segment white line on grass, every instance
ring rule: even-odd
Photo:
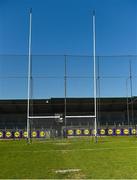
[[[57,170],[54,172],[59,173],[64,173],[73,172],[77,172],[81,170],[79,169],[65,169],[63,170]]]
[[[6,152],[11,153],[13,153],[11,152],[16,153],[16,152],[19,153],[38,153],[53,152],[65,152],[80,151],[95,151],[110,150],[122,150],[133,149],[137,149],[137,147],[122,147],[118,148],[96,148],[88,149],[90,148],[86,149],[65,149],[67,150],[62,149],[54,150],[55,149],[47,150],[28,150],[14,151],[11,150]],[[5,153],[5,151],[0,151],[0,153]]]

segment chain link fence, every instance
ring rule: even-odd
[[[69,99],[79,99],[78,104],[73,102],[67,107],[66,112],[68,114],[77,114],[87,113],[86,107],[90,108],[89,113],[94,111],[92,100],[94,96],[93,91],[94,86],[93,79],[93,57],[91,56],[56,55],[32,55],[31,60],[31,99],[30,110],[32,114],[47,115],[52,112],[61,114],[63,117],[64,111],[64,105],[62,102],[62,109],[58,108],[59,105],[49,107],[48,112],[44,109],[34,106],[34,100],[46,100],[47,105],[51,99],[55,99],[66,98],[66,107],[69,103]],[[136,109],[137,103],[137,56],[96,56],[96,70],[97,92],[97,111],[98,127],[120,127],[136,125],[137,121],[137,113]],[[0,100],[21,100],[27,99],[27,90],[28,56],[24,55],[0,55]],[[0,123],[2,128],[11,126],[16,128],[26,126],[26,112],[17,105],[16,108],[16,112],[12,113],[12,108],[10,109],[8,114],[3,110],[1,110],[1,118]],[[42,119],[37,122],[34,119],[32,123],[32,128],[36,128],[36,125],[41,128],[47,126],[50,122],[53,129],[60,129],[65,126],[60,122],[44,121],[41,125]],[[67,121],[67,126],[72,127],[74,126],[79,127],[90,127],[90,120],[85,119],[81,120],[79,119],[75,120],[71,119]],[[118,97],[125,100],[118,101],[119,110],[116,109],[113,103]],[[106,99],[112,99],[108,106],[108,111],[103,110]],[[80,106],[80,99],[87,99],[86,106]],[[76,112],[73,112],[73,107],[76,108]],[[18,124],[22,122],[22,125]]]

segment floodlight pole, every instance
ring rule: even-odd
[[[30,117],[29,119],[30,115],[30,99],[31,87],[30,83],[31,73],[31,50],[32,34],[32,9],[30,9],[29,22],[29,44],[28,59],[28,92],[27,97],[28,95],[27,100],[27,140],[29,144],[30,142]]]
[[[94,112],[95,118],[94,116],[95,122],[95,142],[97,142],[97,120],[96,118],[97,112],[96,113],[97,109],[96,94],[96,38],[95,23],[95,11],[93,11],[93,56],[94,70]]]

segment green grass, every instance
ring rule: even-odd
[[[52,179],[76,178],[82,179],[86,178],[93,179],[132,179],[137,179],[137,137],[103,137],[101,137],[96,145],[91,138],[80,138],[61,140],[33,141],[32,144],[26,144],[25,140],[0,141],[0,178],[3,179],[10,179],[8,178],[17,179]],[[61,169],[80,169],[80,171],[78,172],[56,173],[55,171]]]

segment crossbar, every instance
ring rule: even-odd
[[[30,116],[27,118],[32,119],[53,119],[56,118],[54,119],[59,118],[61,117],[58,115],[54,115],[56,116]],[[95,118],[95,115],[84,115],[82,116],[66,116],[66,118]]]
[[[82,116],[66,116],[66,118],[95,118],[95,115],[84,115]]]
[[[60,118],[60,116],[30,116],[27,118],[32,119],[49,119]]]

